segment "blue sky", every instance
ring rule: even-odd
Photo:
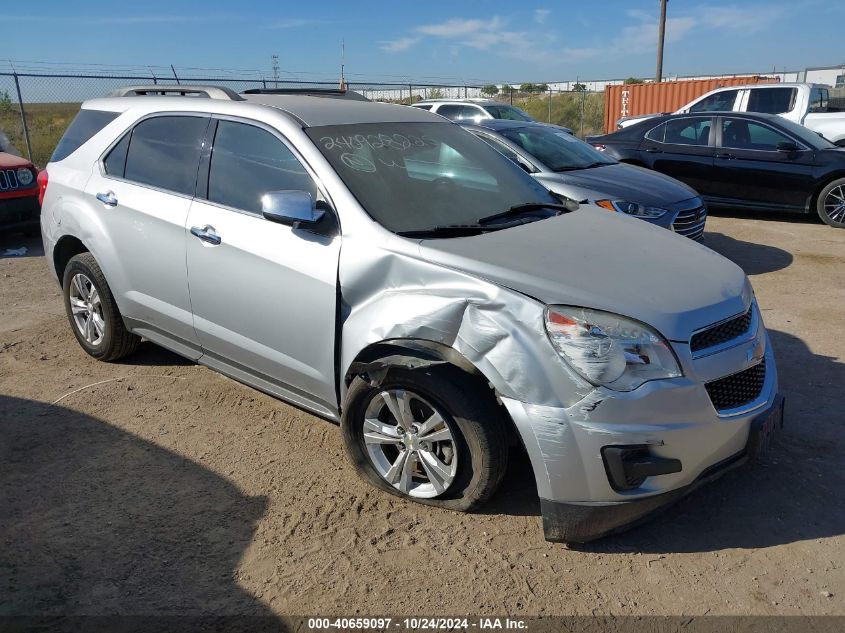
[[[659,0],[501,1],[497,0],[450,2],[432,0],[279,2],[267,0],[206,0],[199,2],[148,0],[132,3],[89,0],[72,8],[66,0],[41,0],[37,3],[7,2],[0,18],[0,68],[10,59],[32,68],[31,61],[50,62],[51,67],[99,64],[258,69],[270,74],[271,54],[278,54],[283,78],[290,74],[319,78],[336,78],[340,62],[341,39],[346,39],[346,71],[350,77],[507,82],[611,78],[653,75]],[[845,63],[841,34],[845,11],[844,0],[709,1],[670,0],[665,65],[666,74],[699,74],[780,70]]]

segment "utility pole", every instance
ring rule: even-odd
[[[272,66],[274,85],[275,88],[278,88],[279,74],[279,57],[276,53],[271,56],[272,62]]]
[[[345,90],[346,88],[344,72],[345,70],[345,37],[342,41],[341,60],[340,87],[341,90]]]
[[[663,59],[664,43],[666,16],[667,2],[669,0],[660,0],[660,15],[659,22],[657,60],[655,80],[657,82],[662,82],[663,66]]]

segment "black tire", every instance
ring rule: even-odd
[[[456,511],[470,511],[482,505],[495,493],[507,469],[508,457],[508,432],[501,410],[495,403],[490,390],[482,388],[464,372],[448,366],[436,366],[417,369],[393,368],[378,388],[359,377],[353,379],[348,392],[341,424],[347,456],[360,475],[367,481],[377,487],[405,499]],[[371,400],[383,391],[393,388],[409,390],[421,396],[440,410],[455,441],[458,458],[457,472],[450,486],[439,496],[428,498],[413,497],[402,492],[388,483],[377,471],[367,452],[363,437],[364,414]]]
[[[839,178],[827,184],[820,192],[816,200],[816,210],[821,220],[830,226],[837,228],[845,228],[845,213],[841,216],[831,217],[830,212],[834,210],[826,206],[827,200],[831,193],[838,189],[839,193],[845,195],[845,178]]]
[[[63,295],[66,312],[72,331],[80,345],[88,354],[99,360],[107,362],[115,361],[132,353],[137,349],[141,339],[127,330],[106,280],[96,260],[91,253],[86,252],[73,256],[66,266],[63,277]],[[99,312],[105,325],[102,339],[95,344],[91,344],[80,331],[73,316],[70,299],[72,279],[80,273],[88,279],[99,295]]]

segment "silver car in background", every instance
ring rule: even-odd
[[[506,158],[460,127],[417,108],[304,96],[238,95],[222,89],[174,87],[193,96],[123,96],[87,101],[60,143],[41,182],[42,230],[47,260],[61,286],[69,324],[83,350],[108,362],[134,352],[141,337],[340,424],[350,461],[364,478],[382,490],[419,502],[464,512],[478,507],[493,495],[507,471],[509,448],[523,446],[531,461],[541,503],[546,539],[557,541],[588,541],[622,528],[763,449],[783,418],[772,348],[748,279],[736,265],[703,246],[661,229],[561,200]]]

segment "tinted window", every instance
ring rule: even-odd
[[[747,111],[774,114],[779,114],[787,112],[793,108],[797,92],[797,88],[759,88],[750,90]]]
[[[813,88],[810,93],[809,112],[826,112],[828,105],[829,93],[827,89],[823,88]]]
[[[214,141],[210,168],[208,197],[210,201],[250,212],[261,213],[261,197],[269,191],[294,190],[308,191],[317,200],[317,190],[314,182],[301,164],[284,143],[267,131],[251,125],[227,121],[219,121]]]
[[[209,119],[205,118],[185,116],[163,116],[145,120],[136,125],[132,133],[125,166],[125,179],[192,196],[195,190],[199,156],[202,142]]]
[[[616,161],[602,154],[585,142],[559,129],[538,125],[534,125],[512,129],[501,130],[501,135],[518,145],[553,171],[565,171],[614,164]]]
[[[75,151],[117,117],[117,113],[85,109],[79,112],[68,127],[58,144],[49,162],[57,162],[63,160]]]
[[[128,148],[129,144],[130,134],[126,133],[121,139],[112,149],[104,161],[104,167],[106,174],[123,178]]]
[[[714,94],[698,102],[689,108],[689,112],[732,111],[739,90],[729,90]]]
[[[485,134],[477,133],[473,132],[476,136],[501,153],[506,157],[519,165],[518,155],[508,147],[497,140]]]
[[[505,211],[514,205],[531,202],[547,204],[556,202],[547,189],[486,144],[458,126],[439,122],[355,124],[306,128],[305,132],[313,141],[366,211],[377,221],[391,231],[422,231],[440,225],[475,223],[481,218]]]
[[[534,121],[529,115],[515,107],[506,105],[486,105],[485,109],[489,115],[496,119],[524,121]]]
[[[722,124],[722,146],[728,148],[745,149],[767,151],[776,151],[778,142],[791,142],[790,138],[767,126],[749,120],[725,118]]]
[[[483,115],[482,111],[477,107],[457,104],[440,105],[436,113],[452,120],[457,120],[474,119]]]
[[[709,136],[711,124],[711,118],[682,118],[668,121],[648,132],[646,138],[662,143],[680,145],[705,146],[709,145]]]

